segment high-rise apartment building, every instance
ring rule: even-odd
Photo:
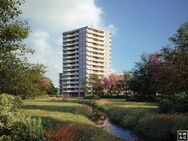
[[[68,31],[63,33],[63,71],[59,76],[59,90],[60,94],[68,95],[73,96],[81,96],[84,94],[82,88],[83,82],[88,78],[90,74],[96,74],[100,76],[100,77],[107,76],[111,73],[111,33],[108,31],[101,30],[89,27],[85,27],[70,31]]]

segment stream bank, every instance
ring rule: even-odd
[[[125,129],[124,129],[121,127],[111,122],[108,117],[107,114],[104,113],[94,108],[92,108],[92,113],[93,113],[91,117],[91,120],[101,128],[106,131],[112,134],[113,135],[126,140],[129,141],[144,141],[129,130]]]

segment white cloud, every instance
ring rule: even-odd
[[[46,75],[52,79],[56,86],[58,86],[58,73],[62,71],[62,36],[62,32],[72,29],[81,27],[86,26],[98,27],[110,30],[112,33],[116,33],[116,29],[113,24],[106,25],[102,18],[103,14],[104,13],[100,7],[96,6],[95,0],[27,0],[23,7],[23,18],[29,19],[29,22],[32,27],[31,29],[33,32],[29,38],[27,43],[30,47],[34,48],[35,52],[34,56],[30,57],[30,61],[34,62],[38,62],[43,64],[48,67],[48,71]]]
[[[30,62],[43,64],[48,67],[48,72],[45,74],[49,77],[50,77],[57,87],[58,83],[58,73],[61,72],[61,63],[62,61],[60,60],[61,56],[61,48],[57,48],[55,47],[47,41],[51,38],[50,36],[47,32],[41,31],[35,31],[37,32],[33,32],[29,38],[27,43],[29,47],[34,49],[35,51],[34,55],[29,56],[29,60]]]
[[[43,0],[27,0],[23,8],[23,10],[24,16],[28,17],[33,23],[34,21],[35,26],[41,27],[52,31],[58,31],[62,32],[64,30],[75,28],[88,25],[91,26],[99,26],[102,22],[102,16],[101,18],[102,13],[102,9],[96,6],[94,0]]]

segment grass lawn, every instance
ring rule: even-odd
[[[141,109],[146,111],[147,113],[147,111],[154,112],[158,111],[158,103],[150,102],[128,102],[124,100],[126,99],[100,99],[96,101],[97,104],[105,106],[109,108],[121,108],[127,110],[139,110],[137,109],[141,110]]]
[[[24,102],[24,106],[20,111],[26,114],[29,114],[36,117],[40,117],[45,121],[50,121],[51,125],[46,127],[45,133],[44,133],[46,137],[48,140],[69,141],[78,141],[76,140],[85,141],[93,140],[96,141],[110,141],[108,140],[115,141],[121,141],[121,139],[117,138],[97,127],[89,118],[92,114],[91,109],[92,111],[91,107],[73,102],[76,99],[69,99],[69,101],[64,102],[60,99],[38,99],[36,100],[25,100]]]

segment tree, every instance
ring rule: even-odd
[[[40,92],[39,91],[37,84],[35,83],[38,78],[43,75],[45,71],[45,67],[41,65],[36,64],[38,65],[28,63],[26,56],[29,53],[33,53],[32,49],[28,48],[22,43],[24,39],[28,37],[30,30],[29,25],[28,27],[27,21],[21,21],[19,18],[20,14],[22,13],[20,9],[21,4],[23,4],[24,0],[1,0],[0,9],[1,7],[0,26],[0,93],[9,93],[15,95],[20,95],[25,98],[36,95]]]
[[[187,22],[180,27],[175,35],[169,38],[170,43],[171,43],[169,47],[162,48],[158,53],[151,54],[146,56],[146,55],[141,56],[141,61],[136,63],[135,67],[132,72],[132,77],[128,82],[129,87],[135,94],[141,98],[149,100],[155,99],[156,93],[160,93],[159,94],[162,99],[164,98],[173,99],[178,94],[187,94],[187,98],[188,96],[188,42],[188,22]],[[181,96],[179,97],[183,97],[185,96]]]
[[[49,95],[56,95],[57,94],[57,90],[54,86],[52,82],[52,80],[51,80],[47,77],[40,77],[42,78],[38,79],[38,83],[39,87],[41,90],[42,91],[46,94]]]
[[[96,74],[91,74],[87,80],[86,79],[85,88],[86,91],[84,91],[88,94],[92,94],[101,95],[103,93],[102,86],[102,81],[100,77]]]
[[[132,74],[132,78],[127,81],[127,84],[130,90],[132,90],[137,99],[140,100],[145,101],[145,100],[149,101],[153,100],[156,94],[156,90],[152,82],[151,77],[152,76],[151,65],[149,59],[149,55],[143,54],[141,57],[141,61],[136,63],[136,64],[134,68],[131,73]]]
[[[187,22],[180,27],[175,35],[169,38],[170,44],[171,42],[170,47],[166,47],[161,50],[158,56],[158,59],[164,64],[153,74],[156,76],[160,76],[158,79],[158,88],[163,97],[173,97],[176,93],[180,93],[185,92],[188,94],[188,46],[188,22]]]
[[[112,94],[116,92],[115,91],[117,80],[117,76],[114,74],[113,74],[109,75],[109,76],[104,78],[103,81],[103,89],[110,95],[114,95]]]

